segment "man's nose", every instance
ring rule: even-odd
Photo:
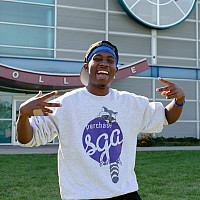
[[[109,63],[107,59],[102,59],[101,63],[99,64],[105,66],[109,66]]]

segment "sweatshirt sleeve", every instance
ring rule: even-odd
[[[47,116],[44,116],[32,117],[29,119],[31,127],[33,128],[33,136],[32,140],[28,143],[26,144],[22,144],[20,143],[19,145],[24,147],[28,147],[44,145],[47,143],[52,141],[58,134],[58,129],[55,122],[52,117],[51,115]]]
[[[141,132],[144,133],[158,133],[162,131],[163,127],[163,125],[168,125],[167,118],[166,120],[165,113],[165,109],[162,103],[156,102],[150,102],[152,103],[148,103],[144,112],[143,121],[141,127]]]

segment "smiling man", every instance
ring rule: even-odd
[[[18,140],[21,146],[29,147],[43,145],[51,141],[57,136],[59,137],[58,164],[59,180],[61,196],[62,200],[103,199],[130,200],[140,200],[136,175],[134,171],[137,140],[137,135],[141,132],[146,133],[161,132],[164,125],[174,123],[180,116],[184,103],[185,94],[182,88],[173,83],[160,78],[159,79],[165,86],[156,90],[168,99],[174,99],[171,103],[165,107],[159,102],[149,102],[147,98],[123,91],[118,91],[110,88],[111,83],[117,73],[118,53],[117,47],[107,41],[100,41],[90,46],[85,57],[85,63],[81,71],[80,77],[82,82],[86,87],[69,92],[50,102],[44,102],[58,92],[53,92],[42,96],[42,92],[21,105],[17,125]]]
[[[117,66],[118,60],[118,52],[117,48],[107,41],[100,41],[96,43],[92,45],[91,45],[86,54],[84,62],[86,62],[85,63],[80,75],[82,83],[86,86],[87,86],[88,91],[94,94],[99,96],[103,96],[109,93],[109,90],[110,84],[118,70]]]

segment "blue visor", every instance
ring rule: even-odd
[[[96,54],[98,52],[103,51],[107,52],[113,55],[115,59],[115,60],[117,64],[117,58],[115,52],[110,48],[106,46],[102,46],[98,47],[92,51],[92,52],[88,58],[87,61],[88,64],[89,62],[95,53]]]

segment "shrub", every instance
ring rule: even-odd
[[[142,147],[148,147],[153,146],[153,145],[155,142],[151,134],[147,134],[147,135],[144,134],[140,137],[138,137],[137,144],[137,146]]]
[[[138,137],[137,146],[139,147],[143,147],[160,146],[199,146],[200,144],[200,139],[195,138],[191,137],[178,138],[174,137],[167,138],[161,137],[154,137],[150,134],[144,134],[140,137]]]

